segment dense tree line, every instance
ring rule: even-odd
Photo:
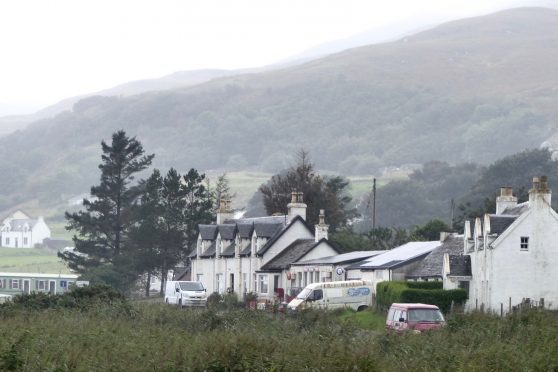
[[[145,273],[149,277],[156,272],[163,278],[162,286],[169,270],[184,260],[197,236],[197,224],[208,223],[213,219],[213,196],[205,184],[205,176],[192,168],[186,175],[181,175],[172,167],[164,177],[156,168],[146,180],[136,180],[136,175],[151,166],[154,155],[146,155],[141,143],[134,138],[129,138],[123,130],[113,134],[111,145],[102,141],[102,161],[99,167],[101,174],[99,185],[91,187],[91,200],[85,200],[83,210],[73,213],[66,213],[67,228],[76,232],[73,239],[75,246],[74,251],[59,253],[60,257],[67,262],[70,268],[81,274],[83,278],[96,282],[104,282],[126,291]],[[149,279],[146,290],[149,294]]]

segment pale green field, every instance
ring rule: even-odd
[[[57,257],[55,252],[43,249],[17,248],[0,248],[0,272],[14,272],[37,273],[51,273],[55,274],[62,273],[70,273],[70,271],[61,260]]]

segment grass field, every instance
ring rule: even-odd
[[[15,371],[179,371],[400,371],[531,371],[556,370],[558,366],[558,314],[554,312],[532,311],[504,317],[478,313],[447,316],[448,326],[441,330],[417,334],[386,333],[379,325],[385,315],[366,311],[362,313],[306,311],[293,316],[248,310],[236,307],[190,310],[157,304],[133,303],[112,299],[81,303],[80,297],[55,303],[51,297],[43,295],[40,299],[28,299],[0,306],[0,370]]]
[[[56,274],[61,273],[70,273],[69,270],[56,255],[56,253],[49,250],[42,249],[20,248],[0,248],[0,272],[15,272],[38,273],[52,273]]]

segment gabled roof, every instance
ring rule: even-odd
[[[259,271],[278,271],[283,270],[289,267],[292,263],[297,261],[309,252],[316,246],[321,242],[316,243],[314,239],[297,239],[292,243],[288,246],[276,256],[264,265],[263,265]]]
[[[217,225],[217,229],[221,237],[221,239],[230,240],[234,240],[236,236],[237,228],[236,224],[219,224],[221,225]]]
[[[236,245],[234,241],[228,246],[228,247],[224,249],[222,254],[221,255],[221,256],[226,257],[234,257]]]
[[[380,250],[376,251],[355,251],[337,255],[314,259],[295,262],[293,265],[310,265],[329,264],[334,265],[343,264],[347,264],[360,261],[386,252],[388,252],[384,250]]]
[[[422,261],[417,268],[407,275],[409,277],[420,277],[424,278],[428,277],[433,278],[431,277],[443,278],[443,260],[444,254],[457,255],[463,254],[464,246],[463,235],[452,234],[443,241],[440,246],[431,251]]]
[[[510,215],[514,215],[518,216],[518,215],[522,214],[528,210],[530,206],[529,201],[518,204],[514,207],[509,207],[504,210],[502,214]]]
[[[25,226],[27,225],[29,229],[32,229],[38,221],[37,219],[13,219],[5,223],[10,225],[10,230],[13,231],[23,231]]]
[[[253,232],[254,226],[253,222],[245,223],[240,223],[240,221],[237,225],[238,233],[241,239],[251,239],[252,234]]]
[[[302,223],[304,227],[306,227],[309,232],[312,233],[312,231],[308,226],[305,220],[301,217],[297,215],[289,224],[286,228],[277,230],[275,233],[257,253],[257,255],[263,255],[275,242],[293,226],[298,222]]]
[[[214,256],[216,252],[216,243],[214,240],[209,247],[203,252],[200,255],[201,258],[208,258]]]
[[[251,250],[252,246],[250,242],[245,248],[241,250],[240,255],[243,256],[249,256],[251,254]]]
[[[205,240],[212,240],[216,239],[217,233],[217,225],[204,225],[200,224],[199,226],[198,224],[200,234],[202,239]]]
[[[469,255],[449,255],[449,263],[450,269],[449,276],[472,276],[471,265],[471,260]]]
[[[406,263],[422,258],[436,248],[442,244],[438,241],[429,241],[427,242],[410,242],[381,254],[365,260],[356,264],[350,266],[346,269],[374,270],[379,269],[393,268],[395,266],[400,266]]]

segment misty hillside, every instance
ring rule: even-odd
[[[277,171],[289,163],[291,155],[303,147],[309,151],[318,168],[349,174],[371,174],[385,166],[441,160],[456,163],[467,161],[486,163],[525,148],[537,147],[556,132],[555,116],[558,80],[558,11],[539,8],[524,8],[450,23],[394,42],[353,49],[301,65],[275,71],[221,78],[191,87],[127,97],[90,97],[75,103],[73,110],[32,124],[29,128],[0,139],[0,168],[3,193],[0,208],[5,208],[30,198],[37,198],[42,202],[84,191],[98,180],[97,166],[100,158],[100,141],[122,128],[139,139],[148,151],[156,153],[156,167],[212,169],[256,169]]]

